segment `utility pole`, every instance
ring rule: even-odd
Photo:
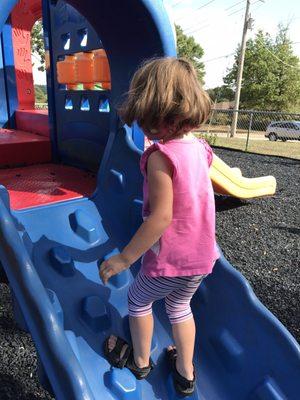
[[[230,137],[234,137],[236,132],[237,123],[239,106],[241,86],[243,71],[245,54],[246,46],[246,37],[248,29],[251,28],[253,21],[249,16],[250,0],[247,0],[246,7],[244,22],[242,38],[240,54],[239,58],[237,78],[236,85],[236,89],[234,103],[234,108],[233,117],[231,127],[231,132]]]

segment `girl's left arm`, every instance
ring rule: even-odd
[[[153,244],[157,242],[165,230],[170,224],[172,220],[173,210],[173,187],[172,183],[173,167],[170,161],[159,151],[155,151],[149,156],[147,164],[147,176],[149,191],[149,202],[151,213],[149,217],[145,220],[128,244],[121,253],[103,262],[100,267],[100,276],[105,285],[109,278],[127,268],[142,256]]]

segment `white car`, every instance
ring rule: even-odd
[[[300,121],[280,121],[276,122],[273,122],[267,126],[265,137],[269,138],[270,141],[275,141],[279,139],[283,141],[290,140],[300,140]]]

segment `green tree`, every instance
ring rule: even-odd
[[[35,99],[36,103],[47,103],[47,90],[45,85],[34,85],[35,93]]]
[[[293,112],[300,112],[300,66],[299,59],[293,52],[292,43],[288,35],[288,26],[279,25],[279,30],[273,48],[276,55],[280,60],[284,60],[284,62],[277,61],[274,65],[274,74],[276,81],[276,95],[274,99],[274,110],[287,110]]]
[[[45,71],[45,52],[43,34],[43,28],[41,20],[38,20],[34,25],[32,29],[31,36],[31,50],[33,55],[38,55],[40,59],[40,65],[37,70],[44,71]]]
[[[244,66],[242,83],[240,108],[247,109],[271,110],[278,111],[288,111],[293,112],[300,108],[295,99],[300,99],[300,71],[299,58],[293,54],[292,44],[288,37],[288,27],[279,26],[279,30],[274,41],[267,32],[259,31],[254,38],[247,41],[246,48]],[[225,77],[224,82],[227,87],[235,90],[236,79],[237,75],[240,46],[236,51],[234,64]]]
[[[228,101],[229,102],[234,100],[234,91],[229,87],[225,85],[224,85],[208,89],[207,91],[211,98],[213,102],[224,102]]]
[[[204,64],[200,61],[204,53],[203,48],[196,42],[194,38],[185,34],[182,29],[179,25],[175,25],[176,30],[177,42],[177,52],[178,56],[187,58],[191,61],[196,68],[199,80],[203,83],[205,72]]]

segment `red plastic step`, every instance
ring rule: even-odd
[[[81,170],[77,168],[67,166],[52,164],[41,164],[20,168],[4,169],[0,169],[0,184],[5,186],[9,193],[11,208],[15,210],[19,210],[37,206],[47,205],[63,201],[84,197],[88,197],[92,194],[96,187],[96,180],[95,175]]]
[[[48,115],[48,110],[18,110],[15,112],[15,116],[17,129],[37,134],[46,137],[50,136],[49,124]]]
[[[0,167],[27,165],[47,162],[51,162],[51,144],[49,138],[31,133],[18,130],[4,129],[0,129]]]

